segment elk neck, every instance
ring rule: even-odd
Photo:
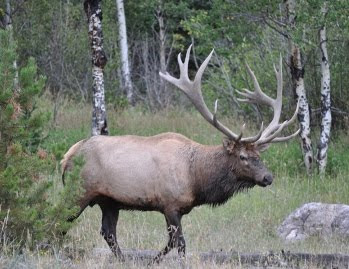
[[[237,168],[237,160],[230,156],[223,146],[202,146],[195,151],[195,156],[193,159],[193,192],[195,197],[194,206],[205,204],[209,204],[213,206],[217,206],[224,203],[235,194],[243,190],[253,187],[256,184],[250,183],[252,182],[240,177]]]

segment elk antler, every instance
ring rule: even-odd
[[[274,65],[274,71],[276,76],[277,82],[277,95],[276,99],[272,99],[263,92],[260,87],[256,77],[253,72],[247,64],[246,65],[249,74],[253,81],[255,91],[253,92],[243,88],[244,92],[236,91],[247,99],[238,98],[238,101],[247,103],[262,104],[266,105],[271,106],[274,112],[273,120],[270,123],[262,133],[260,138],[254,143],[259,145],[262,144],[276,142],[283,142],[288,140],[294,137],[298,134],[300,130],[299,130],[293,134],[286,137],[278,137],[278,136],[284,128],[290,124],[295,120],[298,113],[299,105],[299,99],[298,101],[296,110],[294,114],[291,119],[284,122],[280,124],[279,122],[281,113],[282,105],[282,93],[283,89],[282,68],[282,58],[280,54],[279,72]]]
[[[201,79],[204,71],[207,66],[210,59],[214,51],[213,49],[211,52],[202,64],[196,74],[194,81],[191,81],[188,76],[188,64],[192,45],[190,45],[187,51],[184,64],[181,59],[181,54],[178,55],[178,61],[180,72],[180,79],[175,78],[166,72],[166,74],[159,72],[160,76],[164,79],[176,86],[180,89],[185,93],[196,108],[205,119],[212,125],[217,129],[224,134],[230,139],[234,141],[239,141],[247,143],[252,143],[256,141],[261,138],[263,129],[263,123],[257,135],[252,137],[242,138],[243,127],[241,130],[241,134],[237,135],[217,120],[216,115],[218,103],[218,100],[216,100],[214,114],[211,113],[204,102],[201,90]]]

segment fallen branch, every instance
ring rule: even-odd
[[[288,251],[281,250],[280,252],[258,253],[242,253],[234,251],[229,252],[217,251],[194,253],[187,254],[187,261],[198,259],[203,263],[226,264],[251,266],[262,267],[271,267],[275,268],[279,267],[288,268],[299,268],[299,266],[312,266],[324,268],[349,268],[349,255],[335,254],[320,254],[298,253],[292,253]],[[156,256],[158,252],[153,250],[138,250],[130,249],[128,250],[123,250],[123,252],[128,259],[133,261],[147,264],[150,261]],[[176,252],[174,252],[164,258],[164,261],[179,260],[178,256]],[[95,255],[106,255],[111,254],[110,249],[101,249],[95,251]]]

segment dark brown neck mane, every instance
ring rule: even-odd
[[[238,171],[236,168],[236,164],[226,150],[221,146],[204,146],[197,149],[193,161],[193,167],[194,184],[193,188],[195,197],[194,205],[209,204],[213,206],[217,206],[224,203],[235,194],[255,186],[255,184],[249,180],[240,177]]]

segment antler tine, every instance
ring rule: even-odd
[[[202,76],[204,72],[204,71],[208,64],[210,59],[211,59],[212,54],[214,53],[214,49],[213,48],[211,52],[204,61],[199,68],[195,77],[194,82],[202,84],[201,83]]]
[[[275,132],[269,136],[266,137],[262,136],[261,139],[259,139],[256,143],[257,145],[269,143],[270,142],[278,136],[286,125],[287,123],[287,121],[285,121],[281,124],[277,124],[279,125]]]
[[[289,125],[294,122],[297,117],[299,109],[300,101],[300,99],[298,99],[298,100],[295,112],[294,113],[290,120],[288,120],[286,125],[285,126],[285,127]]]
[[[273,100],[273,104],[272,106],[274,114],[273,118],[269,125],[266,128],[263,133],[263,137],[267,137],[268,136],[276,130],[279,126],[279,122],[281,114],[282,104],[283,81],[282,64],[282,57],[280,53],[279,68],[279,72],[273,64],[275,74],[277,81],[277,95],[276,99]]]
[[[184,78],[189,81],[188,70],[188,65],[190,56],[190,52],[192,47],[192,43],[188,48],[186,54],[184,63],[182,62],[181,57],[181,53],[178,54],[178,62],[180,69],[180,78]]]
[[[247,63],[246,64],[247,70],[253,82],[255,88],[254,92],[245,89],[241,92],[237,90],[237,93],[246,98],[238,98],[239,101],[247,103],[262,104],[268,105],[272,107],[274,113],[272,121],[270,123],[261,134],[259,138],[254,142],[257,144],[263,144],[273,142],[279,142],[288,140],[295,136],[296,134],[291,135],[286,137],[277,137],[285,127],[292,123],[295,120],[298,113],[299,105],[299,101],[297,104],[297,108],[294,114],[291,119],[286,121],[281,124],[279,122],[281,114],[282,104],[283,81],[282,62],[282,57],[280,53],[279,66],[278,70],[274,64],[273,66],[274,70],[277,81],[277,95],[275,99],[268,96],[262,91],[256,77],[251,69]]]
[[[263,126],[264,128],[263,124],[264,125],[262,121],[261,126],[259,132],[257,133],[258,134],[252,137],[242,139],[242,142],[251,143],[253,143],[259,140],[261,137],[263,133]]]
[[[190,56],[191,46],[188,47],[184,63],[182,61],[180,53],[178,56],[178,62],[180,70],[180,77],[178,80],[167,73],[165,75],[160,71],[160,76],[176,86],[185,93],[202,116],[212,125],[232,140],[247,143],[253,143],[260,140],[264,136],[263,127],[263,122],[258,134],[252,137],[242,138],[245,125],[242,126],[241,133],[237,135],[217,120],[216,113],[217,115],[218,100],[215,101],[214,112],[213,114],[211,113],[204,102],[201,90],[201,82],[202,76],[213,54],[214,50],[209,54],[199,68],[195,77],[194,81],[191,81],[188,76],[188,65]],[[240,94],[248,99],[242,99],[243,101],[256,103],[259,102],[273,106],[275,100],[271,98],[262,92],[258,82],[254,74],[246,63],[249,74],[254,81],[255,91],[253,92],[246,90]]]
[[[241,126],[240,130],[240,133],[237,139],[237,141],[240,141],[243,135],[244,129],[245,131],[246,124],[245,123]]]
[[[213,125],[216,126],[217,122],[216,113],[217,115],[218,103],[218,99],[216,99],[214,107],[213,121]]]
[[[279,134],[284,128],[294,122],[297,116],[299,108],[299,100],[298,100],[296,109],[293,115],[290,120],[285,121],[282,125],[278,124],[280,118],[282,105],[282,58],[280,54],[280,66],[279,71],[278,73],[274,65],[274,68],[278,83],[277,98],[275,101],[274,116],[273,120],[270,124],[265,130],[263,134],[262,139],[257,143],[259,144],[263,144],[269,142],[281,142],[286,141],[291,138],[295,136],[292,135],[288,136],[285,138],[281,137],[277,139],[277,135],[275,135],[275,133]]]
[[[201,81],[203,73],[208,64],[211,57],[214,51],[213,49],[201,65],[195,77],[194,81],[191,81],[188,76],[188,64],[190,55],[191,47],[193,46],[189,46],[186,55],[184,63],[182,62],[180,53],[178,56],[178,62],[180,70],[180,77],[178,80],[167,73],[165,74],[159,71],[161,77],[179,88],[186,94],[196,108],[205,119],[216,128],[231,139],[237,142],[239,136],[234,133],[217,120],[216,115],[218,102],[215,103],[215,113],[213,114],[211,113],[204,102],[201,90]]]
[[[242,126],[240,135],[237,135],[218,121],[216,117],[218,106],[218,100],[215,101],[214,114],[211,113],[204,102],[201,90],[201,82],[202,76],[213,54],[214,50],[209,54],[199,68],[195,77],[194,81],[190,81],[188,74],[188,66],[192,44],[190,45],[186,53],[185,59],[183,64],[180,53],[178,56],[178,61],[180,72],[180,78],[178,79],[173,77],[168,73],[159,72],[161,77],[179,88],[185,93],[202,116],[212,125],[232,140],[247,143],[264,144],[264,143],[285,141],[293,137],[299,133],[297,132],[292,135],[285,137],[277,137],[284,128],[294,121],[297,115],[299,107],[299,102],[298,102],[296,111],[290,120],[286,121],[279,125],[280,114],[281,116],[283,82],[282,79],[282,58],[280,53],[279,71],[274,65],[274,69],[277,80],[277,96],[275,100],[265,94],[261,89],[256,77],[246,62],[247,69],[250,76],[253,81],[255,90],[254,92],[244,89],[244,92],[237,91],[240,95],[246,97],[237,99],[242,102],[267,104],[272,107],[274,111],[274,115],[273,119],[266,129],[263,132],[263,121],[258,134],[252,137],[242,138],[243,132],[245,125]]]
[[[246,64],[246,65],[248,72],[250,76],[253,81],[254,86],[255,90],[253,93],[250,92],[255,98],[258,102],[262,102],[271,106],[273,105],[274,100],[265,94],[261,89],[258,81],[254,73],[251,69],[247,63]],[[246,95],[243,96],[247,97]]]
[[[299,108],[299,104],[300,104],[299,100],[298,100],[296,109],[293,115],[290,120],[285,121],[284,124],[276,126],[275,130],[276,128],[275,134],[276,132],[280,133],[283,129],[289,125],[294,122],[297,117]],[[290,135],[286,137],[280,137],[272,136],[275,137],[271,142],[281,142],[286,141],[292,138],[298,134],[300,130],[299,130],[294,134]],[[257,142],[261,144],[265,143],[267,143],[262,140],[260,141]],[[269,140],[269,137],[265,137],[265,140]]]
[[[255,104],[256,102],[252,100],[248,99],[241,98],[237,98],[237,101],[244,103]]]
[[[284,142],[289,140],[298,135],[300,131],[300,130],[299,128],[296,132],[288,136],[284,137],[278,137],[274,138],[272,142],[275,143],[280,142]]]
[[[272,143],[277,142],[283,142],[288,140],[294,137],[298,134],[300,130],[293,134],[285,137],[277,137],[279,133],[281,133],[282,130],[289,125],[294,122],[297,117],[299,108],[299,100],[298,100],[296,109],[291,119],[286,121],[281,124],[278,124],[275,129],[274,127],[274,132],[272,135],[268,136],[264,136],[264,132],[262,139],[258,140],[257,143],[258,144],[264,144],[270,142]]]

